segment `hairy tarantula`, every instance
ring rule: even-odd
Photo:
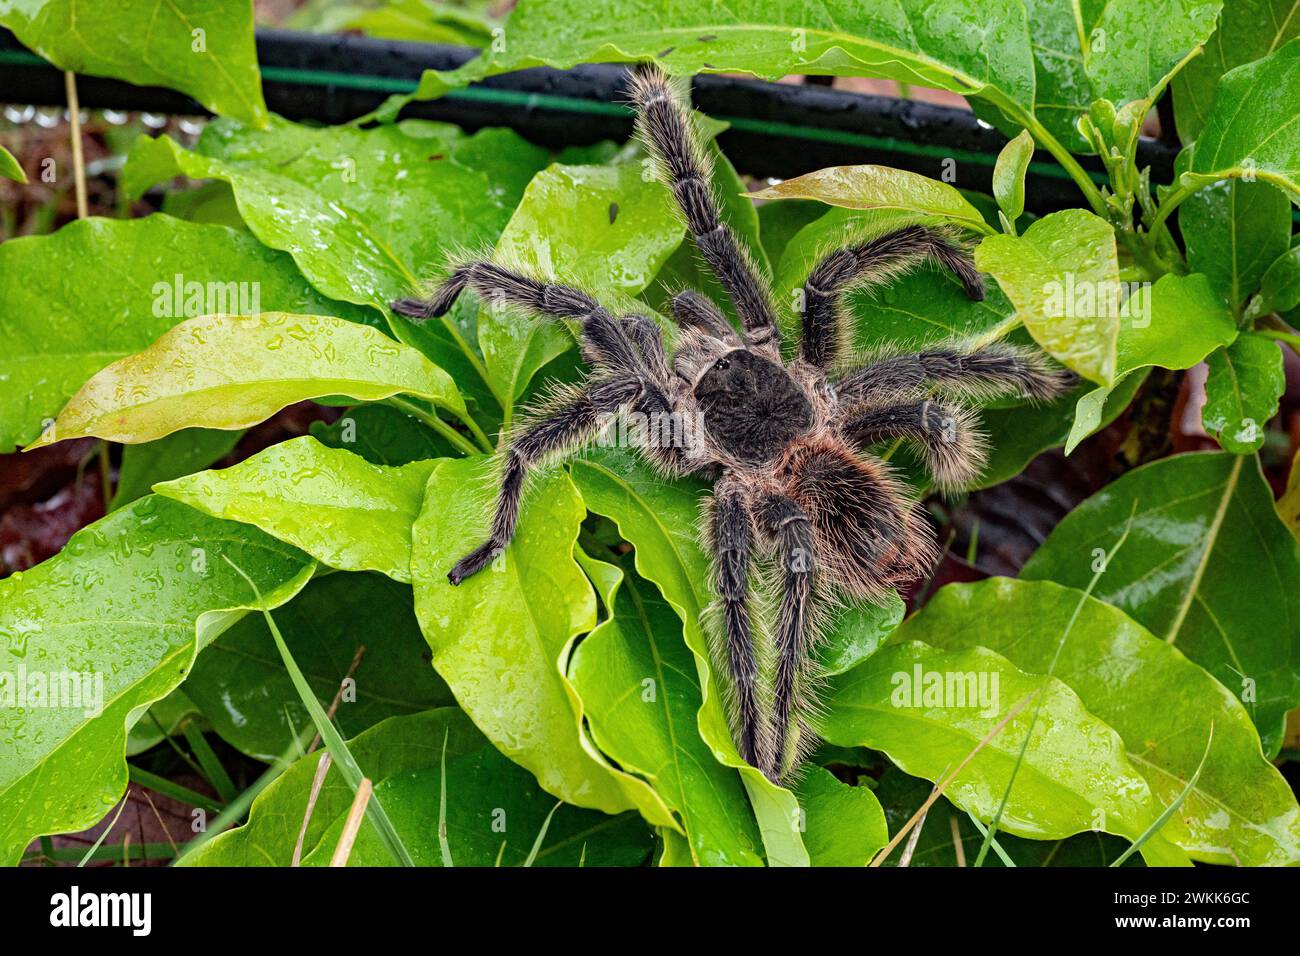
[[[721,217],[709,184],[709,166],[684,97],[657,68],[637,69],[631,86],[638,130],[698,249],[734,304],[742,327],[738,331],[711,300],[689,290],[673,297],[670,310],[678,330],[675,350],[666,352],[657,323],[643,315],[615,317],[585,292],[521,274],[486,260],[460,261],[430,300],[399,300],[394,310],[415,318],[442,316],[464,289],[550,317],[580,322],[583,357],[593,370],[587,383],[552,402],[535,420],[510,436],[489,538],[449,570],[453,585],[477,573],[505,549],[514,533],[528,469],[591,441],[610,416],[635,412],[650,416],[676,413],[703,425],[692,443],[643,442],[642,452],[668,475],[700,472],[717,476],[706,522],[719,604],[718,651],[729,672],[733,735],[741,757],[776,781],[789,775],[811,738],[815,676],[811,651],[823,610],[835,601],[879,601],[888,589],[921,576],[937,557],[933,529],[886,465],[865,451],[874,442],[898,438],[914,444],[940,488],[956,488],[976,477],[984,464],[984,441],[972,412],[956,400],[1012,395],[1044,400],[1062,391],[1067,378],[1040,354],[998,343],[975,349],[937,347],[844,369],[848,335],[842,301],[847,291],[877,284],[928,260],[954,272],[971,298],[983,299],[982,280],[967,254],[944,231],[916,224],[832,252],[819,261],[803,285],[802,334],[796,356],[783,360],[771,290]],[[761,668],[757,637],[765,632],[751,612],[750,575],[761,568],[774,574],[780,595],[771,637],[774,666]]]

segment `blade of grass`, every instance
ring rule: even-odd
[[[991,839],[990,842],[993,849],[1005,866],[1015,868],[1016,864],[995,839]],[[988,828],[972,815],[968,814],[968,817],[982,835],[988,836]]]
[[[1161,814],[1110,866],[1115,867],[1120,866],[1137,851],[1156,833],[1164,826],[1185,800],[1195,786],[1208,759],[1213,741],[1214,725],[1211,721],[1207,742],[1203,756],[1192,776],[1177,797]]]
[[[522,865],[527,868],[532,866],[538,856],[553,817],[557,810],[563,805],[563,801],[557,801],[556,805],[552,808],[545,819],[532,847],[526,859]]]
[[[221,556],[249,584],[274,640],[293,684],[340,772],[354,791],[361,785],[364,775],[336,727],[330,722],[289,650],[254,581],[226,555]],[[368,802],[366,815],[376,830],[381,840],[400,866],[414,866],[414,862],[383,808],[380,800],[376,798]]]
[[[452,868],[454,864],[449,843],[447,827],[447,800],[446,753],[449,732],[445,729],[440,764],[440,793],[438,835],[442,863],[443,867]],[[502,852],[506,844],[503,842]],[[498,866],[500,861],[500,856],[498,856]]]
[[[144,770],[132,764],[128,764],[128,775],[131,782],[177,800],[190,806],[199,808],[215,813],[220,813],[224,805],[219,801],[157,775]]]
[[[321,755],[309,794],[309,797],[291,861],[291,867],[300,866],[302,853],[308,826],[331,762],[328,751]]]
[[[108,834],[115,826],[128,802],[129,788],[128,794],[124,794],[117,811],[109,825],[104,829],[96,840],[77,863],[78,868],[84,867],[99,849]]]
[[[194,721],[188,719],[183,722],[182,731],[203,771],[203,776],[218,794],[222,802],[227,804],[237,797],[238,791],[233,782],[200,729]]]

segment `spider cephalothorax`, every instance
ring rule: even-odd
[[[835,601],[879,601],[890,588],[922,576],[936,557],[933,532],[915,500],[867,448],[879,441],[902,440],[914,445],[940,488],[957,488],[978,476],[984,462],[984,440],[963,400],[1011,395],[1043,400],[1060,392],[1068,379],[1038,352],[995,343],[972,349],[956,345],[885,357],[855,367],[846,360],[843,296],[930,260],[956,274],[970,297],[983,298],[982,280],[964,250],[942,230],[916,224],[830,252],[814,267],[803,287],[802,333],[795,357],[783,360],[774,304],[766,281],[721,218],[708,181],[708,164],[683,98],[659,70],[642,67],[632,81],[638,131],[668,186],[699,251],[728,294],[741,322],[737,330],[712,301],[689,290],[673,297],[671,311],[678,331],[672,352],[665,349],[657,323],[645,316],[615,317],[584,292],[479,260],[460,261],[432,299],[395,302],[395,310],[419,318],[444,315],[463,289],[546,316],[579,322],[584,357],[593,370],[587,382],[556,399],[506,443],[499,494],[488,540],[449,570],[453,585],[478,572],[507,546],[515,531],[526,472],[548,458],[575,451],[596,436],[611,415],[668,416],[703,423],[688,442],[646,440],[640,446],[650,462],[669,474],[693,472],[717,476],[705,523],[718,601],[718,653],[730,678],[732,730],[741,756],[776,781],[796,767],[814,709],[812,648],[823,608]],[[767,628],[751,613],[751,578],[769,579],[777,594],[775,618]],[[771,640],[774,665],[762,674],[758,641]]]

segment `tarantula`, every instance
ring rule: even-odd
[[[695,131],[686,99],[660,70],[642,65],[632,77],[636,127],[699,252],[734,304],[742,328],[736,329],[713,302],[694,291],[681,291],[670,302],[678,332],[674,350],[666,352],[657,323],[645,315],[614,316],[584,291],[525,275],[489,260],[460,260],[431,299],[401,299],[393,309],[417,319],[445,315],[463,289],[549,317],[580,322],[583,358],[593,370],[588,382],[555,399],[506,443],[500,487],[488,539],[449,570],[454,585],[479,572],[506,548],[515,531],[526,474],[545,460],[576,452],[615,414],[678,415],[702,423],[691,442],[642,442],[647,460],[669,475],[698,472],[717,476],[705,523],[720,621],[713,627],[730,681],[730,718],[739,755],[776,782],[788,776],[812,738],[816,678],[811,652],[823,610],[836,601],[879,601],[888,590],[923,575],[936,558],[933,529],[886,464],[865,451],[877,441],[899,439],[914,444],[940,488],[958,488],[979,474],[986,445],[972,412],[958,400],[1013,395],[1043,400],[1061,392],[1067,378],[1040,354],[999,343],[965,351],[957,345],[889,356],[846,369],[847,325],[842,303],[847,291],[877,285],[928,260],[954,272],[972,299],[983,299],[982,280],[967,253],[944,230],[916,224],[830,252],[812,270],[803,287],[802,334],[796,356],[783,360],[774,304],[768,284],[721,217],[709,183],[709,162]],[[761,615],[751,613],[751,578],[759,569],[773,573],[780,596],[770,639],[771,655],[760,655]]]

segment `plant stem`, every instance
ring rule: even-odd
[[[435,414],[427,412],[414,403],[399,396],[393,396],[385,400],[387,404],[421,421],[447,440],[465,455],[472,456],[492,450],[485,437],[481,439],[485,447],[481,448],[477,447]]]
[[[1086,172],[1070,152],[1044,128],[1036,118],[1028,114],[1018,117],[1033,137],[1046,148],[1077,184],[1095,213],[1102,218],[1106,218],[1105,203],[1101,193]]]
[[[88,217],[88,208],[79,103],[76,85],[76,74],[72,71],[65,71],[65,86],[69,110],[77,215],[80,220]]]

